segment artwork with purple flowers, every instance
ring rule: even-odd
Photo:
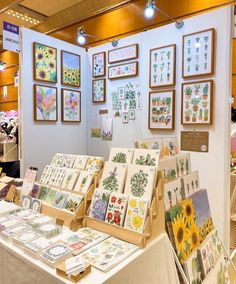
[[[62,121],[65,122],[80,122],[81,120],[81,95],[80,91],[76,91],[67,89],[62,89]]]
[[[57,89],[58,88],[49,86],[41,85],[36,85],[35,83],[34,88],[34,120],[37,121],[57,121]]]
[[[109,200],[110,194],[108,191],[102,190],[97,188],[94,193],[93,196],[89,212],[89,216],[96,219],[104,221]]]
[[[92,63],[93,69],[93,77],[102,77],[106,75],[106,52],[102,52],[94,54],[93,55]]]
[[[138,63],[137,61],[135,62],[127,63],[119,65],[114,66],[110,66],[108,69],[108,76],[110,80],[113,80],[118,79],[131,77],[138,76]]]

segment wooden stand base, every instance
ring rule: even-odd
[[[59,264],[56,269],[57,274],[62,277],[74,283],[78,282],[80,280],[84,277],[91,272],[91,265],[87,265],[84,271],[75,275],[71,275],[70,278],[66,273],[65,262],[63,262]]]

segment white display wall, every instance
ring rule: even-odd
[[[92,103],[92,91],[91,76],[92,54],[112,49],[111,44],[105,44],[88,50],[89,60],[89,66],[88,74],[90,82],[88,86],[88,154],[100,155],[108,158],[109,151],[111,147],[133,147],[134,141],[138,139],[153,138],[163,136],[177,136],[179,139],[181,130],[198,130],[209,131],[209,153],[191,153],[192,170],[199,170],[200,176],[201,186],[207,188],[214,221],[223,239],[228,245],[229,219],[229,159],[230,147],[229,149],[230,135],[229,129],[230,121],[230,81],[231,73],[230,69],[231,63],[230,59],[231,7],[227,7],[206,13],[184,20],[184,27],[178,31],[173,24],[172,24],[124,38],[119,41],[119,47],[137,43],[139,46],[139,73],[138,77],[128,79],[111,81],[107,80],[106,88],[108,92],[106,96],[107,100],[105,104],[96,105]],[[148,108],[149,82],[149,50],[156,47],[166,46],[172,44],[177,44],[176,62],[175,111],[175,130],[171,131],[149,131],[148,126]],[[113,116],[113,112],[111,108],[111,92],[127,83],[125,82],[139,81],[141,85],[143,107],[141,111],[136,111],[136,120],[130,121],[123,125],[121,117],[113,117],[113,139],[111,142],[101,140],[90,136],[90,130],[93,120],[99,117],[99,109],[108,109],[108,115]],[[182,35],[207,29],[216,28],[215,64],[215,72],[213,76],[208,76],[191,80],[182,80]],[[181,83],[203,80],[208,78],[213,79],[215,84],[213,118],[213,126],[181,126]]]

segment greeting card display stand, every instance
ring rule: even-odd
[[[56,268],[56,273],[60,276],[74,283],[76,283],[84,277],[91,272],[91,265],[86,265],[85,270],[82,272],[75,275],[68,276],[66,272],[66,267],[65,262],[61,262]]]
[[[165,232],[164,212],[163,187],[163,173],[158,171],[157,185],[154,191],[152,201],[150,206],[148,209],[148,213],[147,218],[145,224],[143,233],[139,233],[128,229],[104,222],[104,221],[97,220],[88,216],[84,216],[83,227],[89,227],[96,230],[104,232],[112,236],[127,242],[131,243],[140,247],[141,248],[145,248],[147,243],[151,241],[160,235]]]

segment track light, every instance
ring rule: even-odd
[[[6,63],[0,60],[0,71],[4,70]]]

